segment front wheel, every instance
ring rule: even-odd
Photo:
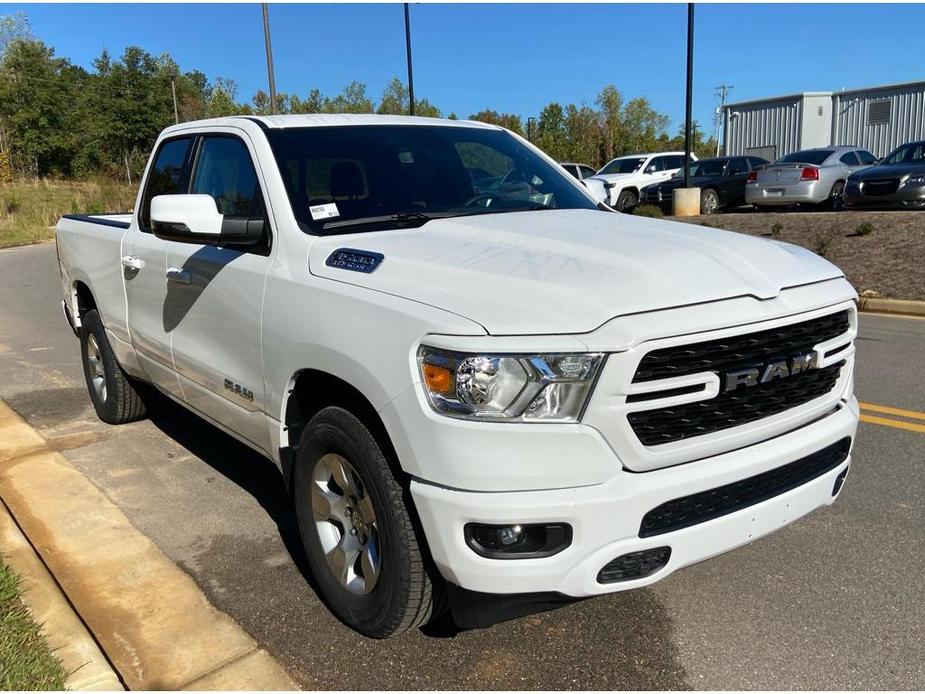
[[[416,534],[403,489],[376,441],[364,424],[346,409],[329,406],[316,414],[307,425],[301,436],[293,479],[293,492],[300,533],[312,572],[324,600],[337,617],[357,631],[373,638],[388,638],[426,623],[435,613],[435,591],[441,589],[440,579],[432,576],[425,563],[425,551]]]
[[[121,424],[143,419],[146,415],[146,408],[139,391],[142,386],[131,379],[122,369],[116,359],[109,342],[101,319],[97,310],[93,309],[85,313],[81,318],[80,343],[84,374],[92,403],[99,418],[108,424]]]
[[[623,190],[619,194],[614,208],[621,212],[629,212],[637,205],[638,199],[636,194],[631,190]]]
[[[718,194],[714,189],[706,189],[701,194],[701,214],[706,215],[710,215],[714,214],[718,211],[720,206]]]

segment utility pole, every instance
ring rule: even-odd
[[[720,144],[719,138],[720,134],[720,125],[724,117],[724,108],[728,92],[735,88],[735,85],[729,85],[723,84],[715,87],[715,95],[720,99],[720,103],[715,113],[714,120],[714,136],[716,143],[716,149],[715,156],[719,156]]]
[[[404,16],[406,44],[407,65],[408,77],[409,99],[409,115],[415,116],[415,104],[413,82],[412,54],[410,21],[409,2],[404,2]]]
[[[175,80],[172,76],[171,78],[171,86],[173,99],[173,103],[175,115],[175,123],[179,125],[178,107]]]
[[[270,106],[270,110],[271,114],[277,114],[277,101],[275,79],[272,54],[268,9],[267,3],[262,3],[262,10],[265,41],[266,57],[268,75]]]
[[[688,3],[687,49],[686,101],[685,134],[685,155],[684,188],[690,188],[690,168],[692,117],[692,91],[694,24],[694,3]]]

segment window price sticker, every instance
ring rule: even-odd
[[[339,216],[339,212],[336,203],[330,203],[326,204],[323,204],[311,206],[309,208],[311,216],[313,220],[329,219]]]

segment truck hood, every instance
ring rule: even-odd
[[[475,321],[493,335],[588,333],[616,316],[749,295],[762,299],[774,298],[782,289],[843,276],[841,270],[801,247],[693,225],[590,210],[549,210],[472,216],[431,221],[419,228],[315,238],[308,254],[311,274],[392,294],[447,310]],[[371,274],[328,266],[325,262],[336,249],[355,249],[382,254],[382,261]]]

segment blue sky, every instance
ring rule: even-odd
[[[686,14],[684,4],[627,5],[533,4],[415,4],[411,8],[416,93],[463,118],[485,107],[534,116],[549,101],[591,103],[602,86],[613,82],[627,98],[644,96],[672,119],[672,132],[683,122]],[[925,5],[698,4],[695,47],[694,115],[705,128],[712,127],[713,86],[733,83],[732,101],[800,91],[830,90],[925,78],[922,33],[925,22]],[[235,79],[242,99],[267,86],[259,4],[144,4],[52,5],[0,4],[0,14],[25,11],[37,36],[76,63],[87,67],[104,46],[115,55],[134,43],[155,54],[170,52],[185,70],[200,69],[209,76]],[[278,90],[303,95],[314,86],[331,96],[353,79],[368,83],[368,92],[376,98],[391,75],[405,76],[403,20],[401,4],[278,4],[269,8]]]

